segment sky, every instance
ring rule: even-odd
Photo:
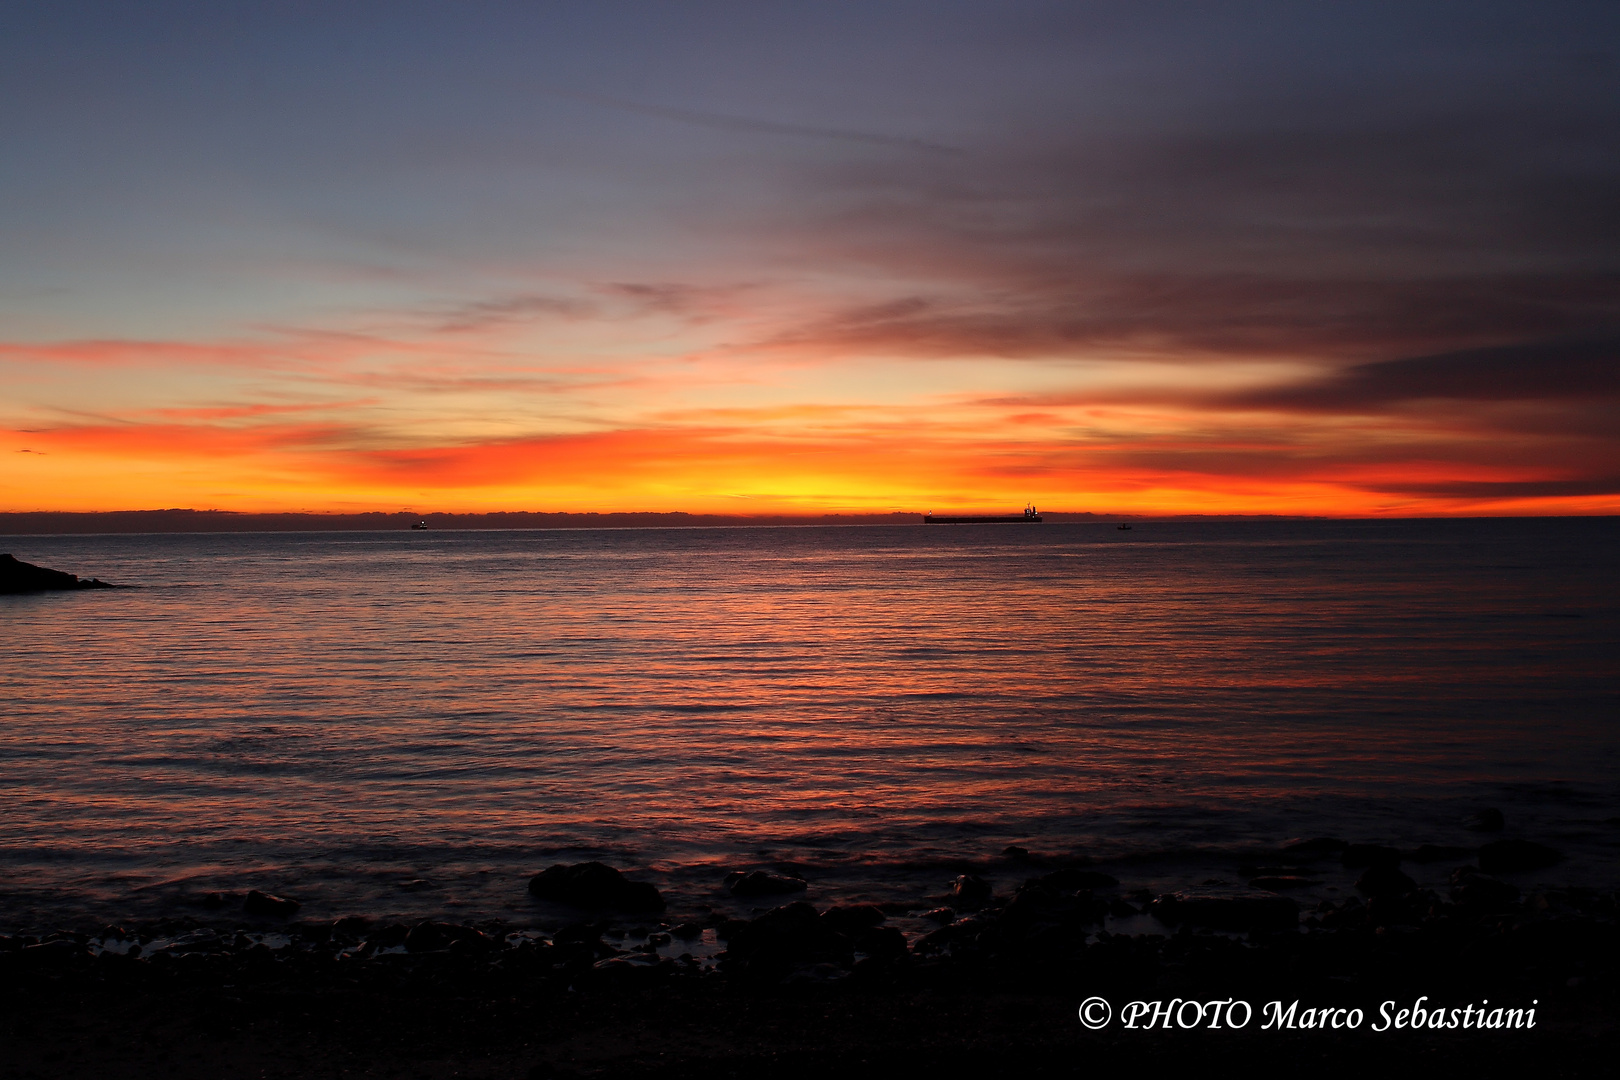
[[[1106,513],[1397,515],[1620,513],[1620,4],[1562,3],[769,2],[0,2],[0,510],[684,511],[739,514],[1044,509]]]

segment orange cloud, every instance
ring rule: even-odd
[[[700,349],[602,359],[564,349],[545,360],[505,336],[510,326],[488,312],[492,329],[477,331],[470,316],[453,332],[411,337],[292,331],[257,342],[132,342],[0,343],[0,360],[45,389],[0,411],[9,468],[0,477],[0,509],[104,509],[170,506],[253,510],[390,508],[737,511],[740,498],[755,512],[1009,507],[1030,499],[1050,508],[1104,512],[1378,514],[1613,512],[1620,507],[1620,444],[1609,423],[1619,389],[1609,343],[1524,345],[1341,366],[1272,361],[1214,372],[1206,361],[1091,359],[1070,369],[1031,362],[805,359]],[[630,296],[641,307],[673,311],[700,301],[668,290]]]
[[[1611,512],[1620,507],[1619,484],[1552,469],[1479,463],[1401,460],[1346,462],[1278,452],[1276,444],[1201,435],[1193,442],[1165,434],[1148,442],[1019,438],[1015,427],[963,439],[947,423],[885,425],[806,435],[780,435],[746,426],[676,426],[391,447],[370,445],[372,433],[335,424],[267,422],[248,426],[197,422],[89,424],[3,434],[6,440],[33,450],[0,486],[7,508],[76,510],[186,505],[248,510],[388,508],[429,503],[443,509],[687,510],[737,512],[739,495],[753,512],[1007,507],[1031,498],[1053,509],[1135,512],[1374,514],[1382,513]]]

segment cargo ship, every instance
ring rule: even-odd
[[[1034,505],[1028,505],[1021,515],[983,516],[937,515],[930,513],[924,515],[924,522],[928,524],[1002,524],[1025,523],[1041,523],[1042,519]]]

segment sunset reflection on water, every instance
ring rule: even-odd
[[[0,598],[12,655],[5,677],[3,854],[25,881],[12,904],[44,903],[53,892],[108,904],[145,889],[232,887],[249,880],[289,881],[334,905],[400,904],[400,881],[424,879],[437,890],[426,902],[504,911],[498,880],[572,848],[661,874],[675,888],[701,889],[717,868],[772,860],[819,868],[828,880],[905,875],[1014,844],[1104,858],[1234,850],[1322,832],[1415,843],[1433,839],[1482,800],[1558,831],[1579,851],[1581,822],[1614,814],[1617,609],[1612,521],[1367,523],[1144,523],[1128,534],[1093,525],[11,538],[17,557],[141,587],[130,591]]]

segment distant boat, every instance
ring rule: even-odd
[[[424,530],[428,529],[428,523],[424,520],[420,520],[409,527],[413,530]]]
[[[1132,528],[1131,524],[1126,524],[1122,523],[1116,527],[1120,530],[1131,530]]]
[[[1028,505],[1021,515],[991,516],[941,516],[930,513],[923,516],[926,524],[991,524],[1014,523],[1041,523],[1043,519],[1033,505]]]

